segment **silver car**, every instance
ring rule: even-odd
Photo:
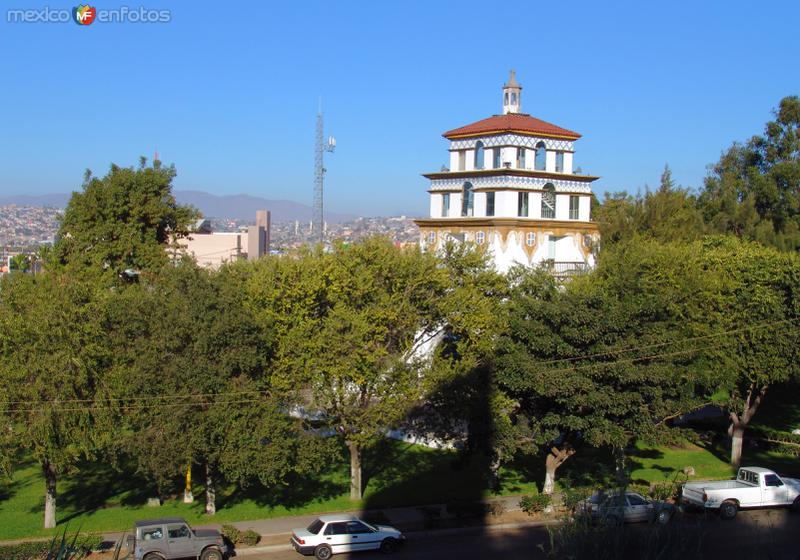
[[[612,523],[633,522],[656,522],[660,524],[665,524],[669,522],[675,510],[673,505],[665,502],[650,500],[635,492],[626,492],[621,495],[618,491],[606,492],[601,491],[596,493],[579,505],[578,512],[589,516],[593,519]]]

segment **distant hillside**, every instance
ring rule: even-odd
[[[234,195],[216,195],[200,191],[176,191],[175,196],[180,203],[195,206],[207,217],[214,217],[236,219],[255,219],[256,210],[263,209],[270,210],[272,221],[285,222],[298,220],[302,222],[312,220],[312,207],[303,204],[286,200],[269,200],[264,198],[244,194]],[[353,220],[358,216],[350,214],[342,214],[325,211],[326,222],[339,223]]]
[[[207,217],[226,218],[244,220],[254,220],[256,210],[266,209],[271,211],[272,220],[276,222],[289,222],[297,220],[304,222],[312,220],[312,207],[303,204],[286,200],[272,200],[244,194],[234,195],[216,195],[200,191],[175,191],[176,200],[182,204],[189,204],[197,208]],[[14,204],[22,206],[48,206],[62,208],[66,206],[72,194],[60,193],[40,195],[21,195],[0,197],[0,206]],[[329,223],[341,223],[355,219],[357,215],[326,212],[325,217]]]
[[[14,204],[20,206],[36,206],[47,207],[64,208],[70,199],[71,193],[53,193],[41,195],[20,195],[4,196],[0,197],[0,206]]]

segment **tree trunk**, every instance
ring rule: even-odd
[[[488,482],[489,489],[493,491],[499,491],[500,485],[499,469],[502,462],[502,455],[498,452],[493,453],[489,463]]]
[[[362,496],[361,457],[361,451],[357,443],[348,440],[347,445],[350,455],[350,496],[351,500],[360,500]]]
[[[56,494],[57,476],[55,468],[46,458],[42,464],[43,473],[46,485],[44,523],[44,528],[48,529],[56,527]]]
[[[758,409],[769,386],[763,386],[758,388],[756,384],[752,383],[749,388],[744,403],[744,409],[741,417],[737,412],[731,411],[729,415],[731,423],[727,432],[731,438],[731,465],[738,469],[741,464],[743,445],[743,435],[752,418]]]
[[[206,481],[205,493],[206,497],[205,513],[209,515],[214,515],[216,511],[215,494],[215,483],[213,470],[210,464],[206,463],[205,467]]]
[[[731,424],[731,457],[730,461],[732,466],[737,469],[738,469],[741,464],[743,437],[746,426],[741,423]]]
[[[575,453],[575,449],[570,444],[565,444],[560,448],[552,446],[546,457],[546,469],[545,478],[542,491],[543,494],[552,494],[554,490],[557,469],[570,457]]]

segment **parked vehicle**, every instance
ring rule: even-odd
[[[354,551],[379,549],[383,553],[393,553],[404,543],[405,538],[400,531],[390,526],[369,524],[351,515],[341,514],[322,516],[313,521],[307,528],[294,529],[290,542],[297,552],[304,555],[313,555],[319,560],[327,560],[334,554]]]
[[[606,521],[611,523],[634,522],[656,522],[664,525],[669,522],[675,511],[675,507],[670,503],[649,499],[635,492],[626,492],[622,494],[618,491],[606,492],[602,491],[594,494],[587,499],[580,503],[577,510],[579,514],[589,515],[593,520]]]
[[[701,507],[708,510],[719,510],[721,519],[733,519],[737,514],[738,510],[744,508],[789,506],[796,511],[800,511],[800,480],[792,478],[783,478],[769,469],[758,467],[741,467],[735,480],[711,481],[701,481],[683,484],[682,501],[686,505]]]
[[[224,560],[229,552],[219,531],[211,529],[192,529],[183,518],[174,517],[139,521],[135,523],[134,532],[128,543],[128,550],[133,552],[133,560],[169,560],[181,558],[192,558],[202,560]]]

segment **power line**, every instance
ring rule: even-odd
[[[795,322],[798,319],[787,319],[768,323],[764,323],[740,328],[727,331],[723,331],[707,335],[685,338],[679,340],[636,346],[625,347],[592,354],[537,362],[533,365],[546,365],[567,362],[577,361],[599,357],[615,354],[625,353],[637,350],[649,349],[672,345],[680,343],[690,342],[740,333],[745,331],[754,330]]]
[[[213,405],[223,405],[264,402],[262,399],[239,399],[235,400],[231,400],[204,402],[174,403],[165,403],[117,406],[118,407],[106,406],[63,407],[56,406],[54,407],[47,407],[46,411],[59,412],[101,411],[136,410],[159,407],[168,409],[185,407],[189,407]],[[43,410],[42,406],[34,408],[18,408],[0,409],[0,412],[8,413],[11,412],[38,412]]]
[[[127,401],[150,400],[159,399],[163,400],[174,399],[199,398],[222,396],[227,396],[251,394],[267,395],[267,391],[259,391],[252,390],[245,391],[218,393],[201,393],[183,394],[161,395],[130,397],[116,397],[85,399],[68,399],[46,400],[32,401],[34,400],[14,401],[0,401],[0,406],[12,404],[19,404],[52,403],[56,402],[61,403],[92,403],[98,400],[109,401]]]

